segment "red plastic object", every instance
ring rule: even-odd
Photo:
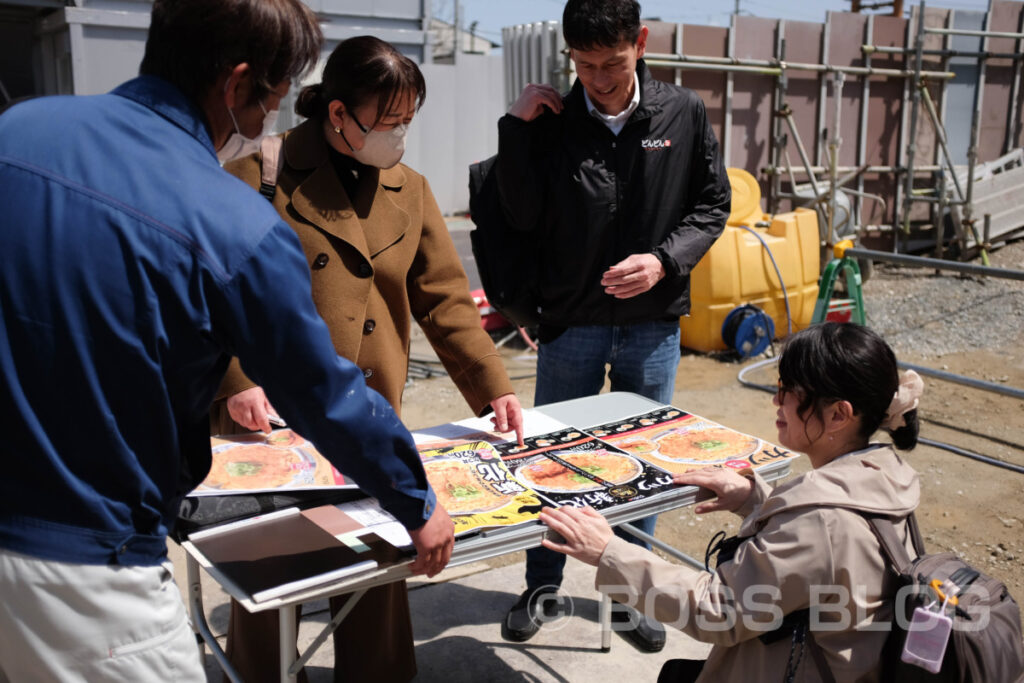
[[[491,307],[483,289],[477,289],[470,292],[470,293],[481,317],[481,323],[484,330],[489,331],[510,327],[511,323],[495,310]]]
[[[842,323],[848,323],[852,320],[854,301],[849,299],[834,299],[829,302],[826,314],[826,321]]]

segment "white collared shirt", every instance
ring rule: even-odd
[[[584,92],[585,103],[590,114],[601,121],[610,129],[613,134],[617,136],[621,131],[631,114],[638,108],[640,101],[640,86],[638,77],[634,71],[634,91],[632,99],[626,108],[621,112],[615,115],[604,114],[596,108],[589,97],[585,87]]]

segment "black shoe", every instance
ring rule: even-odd
[[[625,635],[640,649],[647,652],[659,652],[664,648],[666,641],[666,635],[664,626],[655,620],[650,618],[631,607],[613,602],[611,619],[614,624],[628,624],[628,626],[614,629]]]
[[[544,613],[558,609],[556,605],[540,600],[542,596],[556,593],[557,589],[553,587],[545,587],[538,589],[527,589],[519,598],[509,611],[501,625],[501,635],[506,640],[514,642],[524,642],[530,639],[538,632],[544,620]]]

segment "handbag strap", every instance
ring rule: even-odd
[[[259,191],[268,201],[272,201],[274,196],[281,167],[281,151],[283,144],[283,139],[277,135],[263,137],[260,147],[261,157],[261,183]]]
[[[883,553],[891,566],[899,573],[906,573],[915,558],[910,557],[904,543],[900,539],[895,525],[890,517],[869,515],[864,515],[881,546]],[[906,519],[907,527],[915,552],[918,557],[924,554],[925,550],[919,527],[914,513],[910,513]]]

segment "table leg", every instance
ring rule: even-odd
[[[695,569],[704,571],[706,568],[704,564],[628,523],[624,523],[618,527],[637,538],[648,543],[652,546],[659,549]]]
[[[194,627],[198,632],[227,677],[234,683],[244,683],[227,658],[226,654],[217,641],[207,622],[204,609],[201,585],[200,567],[196,559],[186,552],[187,583],[189,592],[188,602],[190,615]],[[202,652],[200,648],[200,655],[202,658]]]
[[[601,631],[601,652],[610,652],[611,638],[611,600],[609,596],[602,594],[599,609],[599,620]]]
[[[296,683],[298,677],[289,671],[294,660],[295,646],[297,638],[297,629],[296,610],[294,606],[279,608],[279,653],[280,679],[281,683]]]

